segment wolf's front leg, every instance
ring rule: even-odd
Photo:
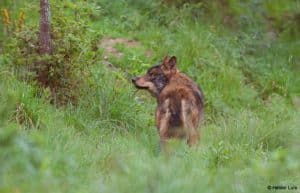
[[[171,115],[169,110],[168,109],[168,105],[166,104],[163,105],[158,107],[156,111],[156,120],[157,128],[159,133],[160,139],[160,151],[164,151],[165,149],[165,145],[167,141],[169,138],[168,131],[170,124],[169,125],[170,117]],[[167,100],[166,102],[168,102]]]

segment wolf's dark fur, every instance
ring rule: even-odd
[[[156,111],[156,123],[160,137],[160,140],[162,144],[167,140],[171,138],[186,138],[189,145],[193,145],[197,143],[199,138],[198,126],[203,117],[204,102],[204,98],[202,93],[198,86],[188,77],[184,74],[179,72],[179,71],[176,67],[176,56],[170,57],[165,57],[161,65],[151,67],[144,76],[136,77],[132,79],[133,84],[140,89],[146,89],[157,99],[158,105]]]

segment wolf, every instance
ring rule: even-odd
[[[199,124],[203,119],[204,105],[204,96],[199,86],[186,75],[178,70],[176,66],[176,62],[177,60],[175,56],[170,57],[166,55],[161,64],[151,67],[145,75],[132,78],[132,82],[136,88],[148,90],[157,100],[157,105],[155,117],[157,129],[159,134],[161,148],[170,138],[185,139],[189,146],[195,146],[198,142],[200,135],[198,130]]]

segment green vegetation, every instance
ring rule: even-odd
[[[117,1],[102,0],[74,1],[50,0],[54,55],[40,58],[37,48],[39,18],[38,11],[39,1],[0,1],[1,14],[0,33],[0,192],[33,192],[117,192],[170,192],[174,193],[197,192],[273,192],[267,189],[267,185],[296,185],[298,190],[280,190],[280,192],[297,192],[300,188],[300,110],[300,32],[299,28],[300,2],[295,0],[276,1],[249,0],[245,1],[231,0],[203,1],[188,0],[143,1],[139,0]],[[172,155],[159,154],[158,141],[154,120],[155,101],[148,93],[135,90],[130,81],[130,77],[144,73],[148,67],[162,59],[166,55],[176,55],[178,59],[178,68],[187,74],[201,86],[206,98],[205,120],[202,127],[201,142],[198,149],[193,150],[180,143],[174,143]],[[51,64],[50,79],[53,86],[41,87],[36,79],[36,66],[42,60]],[[114,51],[108,50],[102,39],[122,38],[123,42],[113,44]],[[4,8],[9,12],[10,24],[5,23]],[[24,11],[24,22],[19,16]]]

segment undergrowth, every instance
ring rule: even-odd
[[[52,2],[52,29],[55,54],[47,59],[51,65],[49,88],[40,87],[35,80],[35,68],[40,59],[36,51],[38,24],[37,3],[26,1],[13,5],[6,1],[0,5],[17,17],[20,10],[24,11],[25,21],[23,28],[0,37],[0,192],[163,192],[269,192],[267,185],[300,186],[299,121],[300,96],[299,57],[299,35],[293,26],[298,22],[297,16],[299,3],[292,0],[282,6],[282,1],[216,1],[212,3],[207,1],[125,1],[56,1]],[[159,62],[166,55],[176,55],[178,59],[178,68],[189,76],[201,86],[205,96],[205,120],[201,127],[201,140],[198,149],[190,149],[183,142],[173,141],[170,156],[159,153],[158,136],[154,121],[156,101],[148,93],[135,90],[130,81],[130,77],[144,73],[149,67]],[[103,37],[116,38],[125,38],[139,42],[135,48],[120,44],[114,47],[124,55],[119,58],[111,55],[107,58],[102,57],[105,50],[99,43]],[[293,18],[284,23],[286,17]],[[226,11],[215,13],[221,8]],[[229,16],[225,22],[223,16]]]

